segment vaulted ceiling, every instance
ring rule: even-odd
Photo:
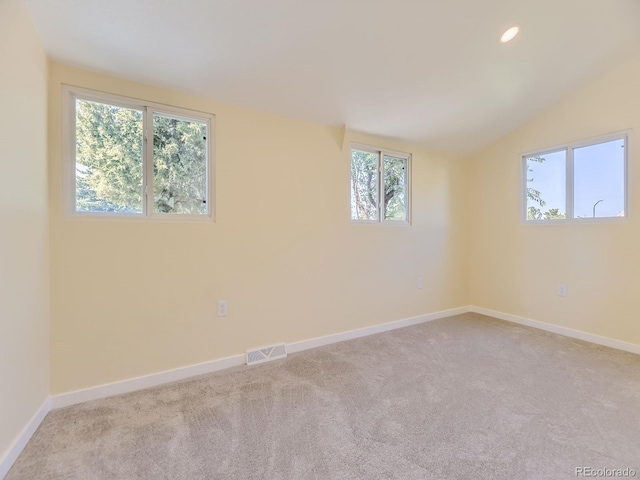
[[[467,154],[486,146],[585,83],[640,52],[640,0],[134,0],[24,0],[49,55],[56,60],[129,79],[291,117],[350,128],[359,131],[411,141],[450,153]],[[521,33],[511,42],[503,45],[497,40],[503,31],[517,23]]]

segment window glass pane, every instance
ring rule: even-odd
[[[554,220],[566,218],[566,150],[541,155],[525,156],[526,174],[527,220]]]
[[[385,220],[399,220],[403,221],[407,220],[407,211],[406,207],[407,191],[407,173],[406,169],[407,165],[407,159],[384,155],[384,204]]]
[[[356,150],[352,150],[351,173],[351,218],[355,220],[378,220],[378,166],[379,154]]]
[[[76,193],[75,209],[79,212],[112,212],[139,213],[143,212],[142,195],[143,173],[143,115],[142,111],[78,99],[75,103],[76,109]]]
[[[574,218],[611,217],[624,217],[625,193],[625,143],[624,138],[612,141],[574,149]]]
[[[153,172],[154,212],[159,213],[194,214],[208,214],[207,197],[207,127],[206,123],[190,120],[180,119],[166,115],[154,114],[153,121]]]

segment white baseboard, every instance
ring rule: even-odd
[[[14,442],[9,447],[0,458],[0,480],[5,477],[32,436],[51,409],[51,399],[48,397],[29,421],[20,433]]]
[[[467,311],[489,316],[514,323],[528,326],[584,341],[604,346],[637,354],[640,354],[640,345],[627,342],[582,331],[543,322],[501,312],[481,307],[470,305]]]
[[[52,396],[51,402],[52,410],[76,404],[140,390],[217,371],[245,364],[246,356],[242,354],[170,370],[97,386]]]
[[[52,396],[45,401],[14,442],[0,459],[0,480],[5,476],[37,428],[50,410],[161,385],[245,364],[246,359],[244,353],[216,360],[103,385]],[[469,312],[477,313],[503,320],[544,330],[554,333],[629,352],[640,354],[640,345],[630,343],[589,333],[476,306],[470,305],[358,329],[296,342],[287,345],[287,351],[292,353],[414,325]]]
[[[540,329],[597,344],[634,353],[640,354],[640,345],[635,344],[551,324],[472,305],[469,305],[376,325],[287,344],[287,351],[293,353],[330,344],[384,332],[468,312],[473,312]],[[152,387],[245,364],[245,354],[240,354],[216,360],[125,380],[89,388],[52,396],[50,408],[55,409]]]
[[[226,358],[129,379],[121,381],[57,395],[51,396],[51,408],[55,409],[89,401],[144,389],[217,371],[228,368],[246,364],[246,358],[244,353]],[[292,353],[308,349],[391,330],[467,312],[469,308],[465,306],[410,318],[386,323],[340,333],[298,342],[287,344],[287,352]]]
[[[287,344],[287,352],[292,353],[396,329],[468,312],[473,312],[575,338],[600,345],[640,354],[640,345],[633,344],[617,340],[509,314],[481,307],[470,305],[376,325]],[[241,354],[216,360],[125,380],[57,395],[51,396],[51,410],[89,401],[157,386],[245,364],[245,355]]]
[[[287,352],[293,353],[326,345],[371,335],[409,326],[427,322],[443,318],[468,312],[468,307],[464,306],[409,318],[376,325],[311,339],[287,344]]]

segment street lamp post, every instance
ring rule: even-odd
[[[593,218],[595,218],[596,208],[596,206],[600,203],[604,201],[604,199],[602,199],[598,201],[593,205]]]

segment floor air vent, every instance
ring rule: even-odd
[[[286,348],[285,344],[276,345],[262,348],[248,351],[246,353],[247,361],[247,365],[253,365],[285,357],[287,356]]]

